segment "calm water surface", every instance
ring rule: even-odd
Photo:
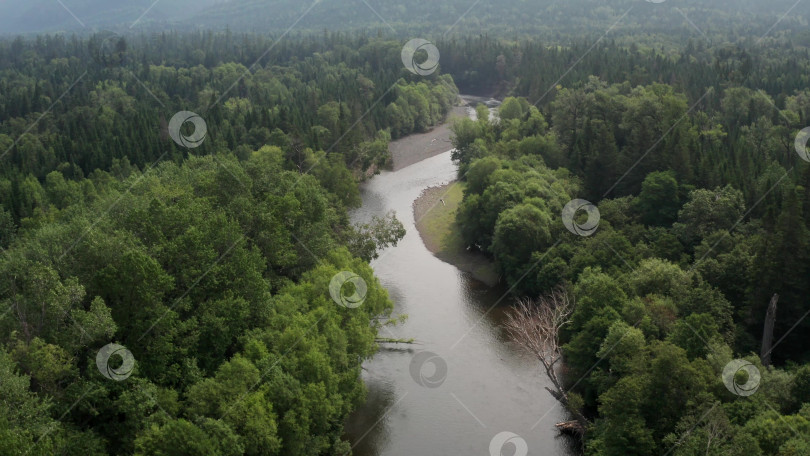
[[[363,206],[352,214],[357,222],[394,210],[407,229],[407,234],[397,247],[387,249],[371,265],[395,304],[395,314],[408,314],[407,323],[380,332],[380,337],[415,338],[419,345],[385,345],[375,357],[365,363],[364,379],[369,391],[367,401],[347,421],[347,436],[357,456],[489,455],[490,440],[498,433],[509,430],[527,441],[529,455],[567,456],[577,454],[569,438],[558,435],[553,424],[568,418],[567,414],[543,387],[549,384],[537,361],[507,341],[501,325],[508,298],[499,302],[505,290],[491,289],[450,265],[434,257],[425,247],[414,225],[412,203],[425,188],[446,183],[455,178],[456,170],[449,151],[395,172],[382,172],[362,187]],[[423,350],[433,352],[446,363],[446,377],[439,387],[423,387],[412,378],[410,367],[415,354]],[[425,363],[421,371],[425,378],[438,376],[433,363]],[[503,448],[503,456],[511,456],[516,449],[510,443]]]

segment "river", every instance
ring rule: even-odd
[[[456,178],[456,168],[449,151],[393,172],[384,170],[361,187],[362,206],[351,215],[356,222],[394,210],[408,232],[397,246],[383,251],[372,267],[395,304],[395,315],[408,314],[408,320],[403,324],[381,331],[380,337],[414,338],[418,345],[384,345],[372,360],[366,361],[363,377],[368,389],[367,401],[347,419],[346,432],[355,456],[454,456],[489,455],[492,438],[504,431],[513,433],[525,440],[529,455],[567,456],[577,454],[574,444],[555,430],[554,423],[568,419],[567,413],[543,387],[551,385],[537,361],[508,341],[501,325],[509,298],[502,299],[506,289],[491,289],[450,265],[439,260],[426,249],[414,225],[412,203],[425,188],[446,183]],[[517,439],[503,446],[503,456],[519,453]]]

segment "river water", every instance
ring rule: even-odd
[[[363,205],[351,215],[356,222],[394,210],[408,232],[397,246],[383,251],[372,267],[395,304],[395,315],[408,314],[408,320],[403,324],[381,331],[380,337],[414,338],[418,345],[384,345],[372,360],[366,361],[363,377],[368,389],[367,401],[346,422],[346,431],[355,456],[456,456],[489,455],[492,438],[504,431],[516,434],[525,440],[529,455],[567,456],[576,454],[575,446],[569,438],[559,435],[553,424],[568,419],[567,413],[544,388],[550,384],[537,361],[508,341],[501,325],[510,298],[502,298],[506,290],[489,288],[453,266],[438,259],[426,249],[415,227],[412,205],[423,189],[452,181],[457,173],[449,151],[394,172],[381,172],[361,188]],[[519,441],[503,445],[502,456],[520,456]]]

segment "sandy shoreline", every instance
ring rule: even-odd
[[[490,258],[479,252],[473,252],[467,251],[459,233],[459,228],[455,222],[455,214],[462,197],[462,188],[455,181],[444,185],[426,188],[412,205],[417,230],[427,249],[438,258],[470,274],[476,279],[491,287],[496,286],[499,282],[499,277]]]
[[[435,127],[431,131],[424,133],[412,134],[388,143],[392,159],[392,169],[396,171],[430,157],[434,156],[452,149],[450,126],[454,118],[467,116],[467,106],[456,106],[450,112],[445,122]]]
[[[422,191],[419,197],[414,201],[412,205],[415,223],[425,246],[435,255],[441,250],[441,243],[437,236],[427,236],[425,231],[425,218],[431,210],[436,210],[436,206],[441,206],[440,200],[445,194],[453,182],[439,186],[429,187]]]
[[[491,287],[496,286],[500,281],[490,258],[479,252],[467,251],[455,221],[455,214],[463,195],[463,185],[454,181],[443,185],[425,189],[412,205],[417,230],[427,249],[438,258],[466,272],[470,273],[473,277]],[[455,118],[469,117],[468,108],[482,102],[490,107],[496,100],[461,95],[460,100],[463,105],[454,107],[448,115],[446,121],[426,133],[412,134],[389,143],[389,149],[392,159],[392,169],[395,171],[452,149],[450,126]]]

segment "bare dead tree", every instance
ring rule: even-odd
[[[589,422],[581,412],[570,407],[569,397],[557,373],[557,364],[562,358],[560,339],[560,331],[562,327],[570,322],[570,317],[573,312],[575,304],[565,288],[561,286],[536,300],[528,299],[520,299],[517,303],[507,314],[506,328],[511,337],[517,344],[531,352],[541,363],[554,388],[545,388],[574,415],[579,425],[579,433],[583,432]]]
[[[773,342],[773,332],[776,315],[777,305],[779,298],[779,294],[774,294],[769,303],[766,313],[761,350],[761,361],[764,367],[768,368],[771,364],[771,354]]]
[[[721,442],[727,441],[729,437],[727,430],[728,423],[719,421],[716,417],[712,416],[709,420],[704,428],[707,438],[705,455],[709,456],[713,446],[714,447],[719,446]]]

